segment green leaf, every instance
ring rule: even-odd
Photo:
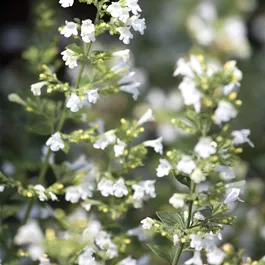
[[[183,175],[178,174],[180,175],[175,175],[175,178],[182,184],[188,187],[190,186],[190,179],[187,179],[189,178]]]
[[[71,44],[67,46],[66,45],[66,49],[69,49],[76,53],[80,55],[84,53],[83,52],[82,48],[78,45],[74,43],[72,44]]]
[[[160,246],[147,244],[147,245],[152,251],[152,252],[161,258],[167,261],[170,265],[172,261],[171,253],[170,253],[166,250],[161,247]]]
[[[160,212],[156,212],[156,214],[161,221],[166,224],[172,226],[170,225],[175,225],[177,224],[182,228],[186,227],[185,226],[184,222],[180,214],[171,212],[166,212],[158,211]]]

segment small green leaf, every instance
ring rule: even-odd
[[[180,214],[171,212],[166,212],[158,211],[160,212],[156,212],[156,214],[160,220],[164,223],[168,225],[174,225],[178,224],[181,228],[184,228],[185,226],[184,222]]]
[[[78,45],[74,43],[72,44],[71,44],[67,46],[66,45],[66,49],[69,49],[76,53],[80,55],[84,53],[83,52],[82,48]]]
[[[160,246],[147,244],[147,245],[152,251],[152,252],[161,258],[169,262],[170,265],[172,261],[172,259],[171,254],[166,250],[161,247]]]

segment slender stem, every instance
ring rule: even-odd
[[[180,243],[177,249],[173,260],[172,265],[177,265],[179,261],[181,255],[184,247],[184,243]],[[193,201],[191,201],[189,202],[188,211],[188,217],[185,225],[186,227],[186,229],[190,228],[190,224],[192,215]],[[192,180],[191,182],[190,191],[190,195],[191,195],[195,192],[196,186],[196,185]]]
[[[184,243],[180,243],[177,249],[173,260],[172,265],[177,265],[179,261],[180,257],[184,247]]]

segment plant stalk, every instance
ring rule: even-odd
[[[175,254],[172,264],[173,265],[178,265],[179,260],[182,253],[184,247],[184,243],[181,242],[178,247]],[[193,201],[191,201],[189,202],[188,211],[188,217],[185,225],[187,230],[190,226],[190,223],[192,215]],[[190,195],[194,195],[192,194],[194,193],[196,188],[196,184],[192,181],[191,182],[190,191]]]

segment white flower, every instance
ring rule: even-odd
[[[0,192],[3,192],[5,188],[3,185],[0,185]]]
[[[96,101],[100,99],[98,92],[98,89],[94,89],[96,90],[87,90],[86,93],[89,104],[90,103],[96,104],[94,103],[98,102]]]
[[[224,96],[225,95],[227,95],[234,91],[237,91],[240,86],[240,83],[236,82],[237,83],[231,83],[227,85],[223,86],[222,90],[223,89]]]
[[[39,260],[40,261],[39,265],[51,265],[50,260],[44,257],[40,257]]]
[[[119,58],[123,60],[123,62],[129,62],[130,56],[130,50],[128,49],[123,50],[117,51],[112,53],[112,55]]]
[[[90,211],[92,206],[93,205],[87,202],[82,202],[81,205],[86,211]]]
[[[254,147],[254,145],[250,140],[248,137],[249,137],[250,133],[251,133],[249,129],[243,129],[241,130],[233,131],[232,134],[233,137],[232,142],[234,145],[239,145],[245,143],[250,143],[248,144],[252,147]]]
[[[91,20],[89,19],[82,21],[81,30],[81,34],[82,40],[86,43],[94,42],[96,40],[95,37],[95,27]]]
[[[119,39],[123,41],[124,44],[128,44],[130,43],[130,39],[133,39],[133,35],[130,31],[130,27],[126,26],[125,27],[121,27],[117,28],[117,30],[120,34],[120,35]]]
[[[48,200],[47,196],[45,194],[45,189],[42,185],[38,184],[39,185],[36,185],[33,187],[36,192],[37,192],[39,200],[41,201],[45,201]]]
[[[133,28],[136,31],[140,32],[141,35],[145,34],[144,33],[145,28],[146,30],[145,18],[141,19],[137,16],[133,16],[130,20],[129,23]]]
[[[176,234],[174,234],[173,237],[173,243],[175,247],[180,241],[180,239],[178,235]]]
[[[154,148],[155,152],[158,153],[163,154],[163,148],[162,141],[162,137],[159,137],[158,139],[146,141],[143,144],[145,145],[143,146],[150,147]]]
[[[92,256],[94,252],[95,251],[91,248],[86,248],[88,249],[85,249],[83,253],[78,257],[78,265],[95,265],[98,263],[94,260],[96,259]]]
[[[118,19],[123,22],[126,23],[127,23],[128,20],[130,16],[129,11],[129,9],[127,8],[122,8],[121,12]]]
[[[220,101],[218,105],[218,107],[215,111],[214,116],[214,123],[218,125],[220,125],[224,122],[227,122],[231,120],[229,119],[235,118],[237,115],[237,111],[233,105],[226,101]]]
[[[101,231],[96,235],[95,240],[95,242],[98,247],[103,250],[107,248],[110,244],[111,243],[111,239],[110,235],[106,232],[105,231]]]
[[[115,3],[110,4],[107,9],[107,12],[109,12],[113,18],[119,18],[120,14],[121,16],[122,10],[123,8],[121,6],[119,2],[115,2]]]
[[[64,26],[64,27],[61,31],[60,33],[66,37],[67,38],[68,38],[73,35],[78,35],[78,29],[77,31],[78,25],[77,23],[65,21],[66,26]]]
[[[70,109],[73,112],[77,112],[81,107],[82,109],[83,104],[81,99],[75,94],[73,92],[69,98],[67,102],[66,107]]]
[[[201,169],[197,168],[192,172],[192,174],[190,176],[191,180],[194,180],[192,181],[198,184],[206,180],[206,176],[203,173]]]
[[[192,234],[189,236],[191,240],[190,245],[190,247],[195,249],[197,251],[201,251],[203,247],[203,240],[199,235],[195,234]]]
[[[195,163],[192,159],[192,157],[185,155],[184,155],[178,163],[176,167],[177,169],[178,170],[186,174],[191,174],[194,169],[196,168],[196,164]]]
[[[47,140],[46,145],[50,147],[51,150],[55,152],[58,151],[60,150],[58,149],[63,149],[65,146],[63,141],[59,132],[54,133],[56,134],[52,134],[52,136]]]
[[[80,198],[80,194],[77,187],[73,186],[71,186],[66,189],[65,198],[66,201],[70,201],[72,203],[76,203],[78,202]]]
[[[116,139],[115,131],[113,130],[111,130],[107,132],[101,135],[101,136],[93,145],[93,147],[97,149],[101,149],[103,150],[110,144],[111,144],[115,143]]]
[[[110,259],[111,259],[118,256],[118,247],[112,242],[111,242],[108,247],[107,252],[106,250],[106,254],[109,258]]]
[[[201,101],[202,93],[198,90],[196,89],[196,85],[193,80],[188,78],[184,78],[184,80],[180,83],[179,87],[179,91],[180,90],[184,100],[184,104],[187,105],[193,105],[195,110],[197,113],[200,112],[201,104],[200,99]]]
[[[52,201],[58,201],[58,197],[54,194],[55,193],[49,192],[50,197]]]
[[[41,81],[43,82],[38,82],[36,83],[31,85],[31,90],[34,96],[40,96],[41,94],[41,90],[43,86],[47,85],[47,82],[45,81]]]
[[[63,8],[66,8],[72,6],[74,4],[74,0],[60,0],[59,2]]]
[[[40,243],[43,239],[44,237],[41,229],[40,228],[38,223],[34,220],[29,220],[27,223],[19,228],[14,240],[17,245],[32,244],[36,244]]]
[[[125,184],[123,179],[119,179],[113,186],[113,195],[118,198],[120,198],[124,196],[128,195],[128,190]]]
[[[120,90],[125,92],[130,93],[133,95],[134,100],[136,100],[140,94],[138,88],[141,84],[140,82],[137,82],[136,77],[136,72],[130,72],[129,74],[123,77],[118,81],[118,85],[120,86]]]
[[[213,145],[211,140],[208,138],[201,138],[197,144],[194,149],[195,153],[196,153],[202,158],[207,158],[212,155],[216,153],[216,149]]]
[[[236,188],[232,188],[228,193],[224,201],[225,204],[228,204],[237,200],[241,202],[245,202],[239,198],[240,190],[241,189]]]
[[[214,265],[221,265],[221,264],[223,261],[226,255],[223,251],[217,248],[215,248],[215,249],[211,251],[206,254],[208,263]]]
[[[190,66],[195,73],[199,76],[201,76],[203,73],[203,69],[201,64],[197,57],[193,55],[191,55],[190,60]]]
[[[35,261],[41,258],[42,258],[43,254],[44,254],[44,250],[41,246],[37,245],[36,245],[30,244],[32,245],[29,245],[28,249],[28,253],[30,258]],[[1,265],[1,261],[0,263]]]
[[[78,66],[77,61],[79,57],[75,52],[69,49],[67,49],[64,51],[60,53],[64,56],[62,58],[65,62],[66,66],[69,66],[70,69],[72,69]]]
[[[231,167],[220,165],[218,166],[216,166],[214,170],[216,172],[220,172],[221,174],[221,178],[225,180],[229,180],[235,178],[235,175]]]
[[[138,0],[126,0],[126,4],[130,10],[134,15],[137,15],[139,11],[140,12],[142,11],[139,5],[138,4]]]
[[[194,256],[192,258],[185,262],[185,265],[203,265],[203,263],[201,259],[200,253],[199,251],[195,251],[194,254]]]
[[[110,195],[113,195],[113,182],[112,180],[108,180],[103,178],[104,179],[101,179],[97,186],[98,190],[101,192],[102,196],[107,197]]]
[[[187,64],[183,58],[180,58],[177,62],[177,66],[175,71],[173,75],[173,76],[184,75],[182,76],[193,78],[194,76],[194,74],[188,62]]]
[[[155,120],[154,116],[153,115],[152,109],[148,109],[145,113],[138,121],[138,125],[141,125],[147,122],[150,122]]]
[[[168,161],[169,160],[163,159],[158,160],[160,161],[160,163],[157,169],[156,168],[157,174],[157,176],[160,177],[167,176],[169,174],[170,170],[172,170],[173,167],[171,165]]]
[[[120,265],[137,265],[137,260],[130,258],[132,257],[128,257],[119,262]]]
[[[118,144],[114,145],[114,150],[116,158],[117,157],[121,156],[124,152],[125,146],[126,148],[126,143],[122,141],[119,139],[117,139],[117,143]]]
[[[185,201],[184,200],[186,196],[185,194],[175,193],[176,194],[172,194],[174,195],[170,198],[169,203],[173,205],[174,208],[179,209],[177,208],[181,208],[185,205]]]
[[[139,184],[143,186],[145,190],[145,193],[146,195],[152,197],[150,198],[154,198],[156,197],[155,188],[155,182],[157,181],[153,180],[147,180],[145,181],[141,181]]]
[[[136,200],[142,200],[144,198],[145,194],[145,189],[142,185],[134,184],[133,183],[132,187],[134,191],[133,198]]]
[[[138,82],[135,83],[126,85],[123,85],[119,87],[121,91],[124,91],[133,95],[133,99],[136,100],[137,100],[138,97],[140,93],[138,89],[138,87],[142,84]]]
[[[141,221],[142,227],[143,229],[147,230],[151,229],[152,226],[154,222],[154,220],[148,217],[146,218]]]

